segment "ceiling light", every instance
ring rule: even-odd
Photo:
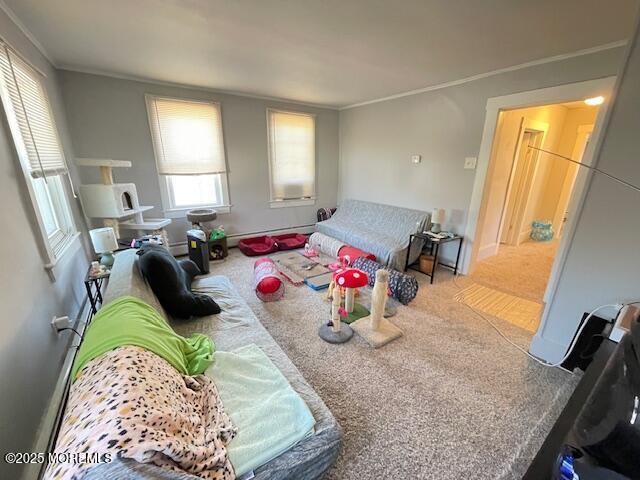
[[[584,103],[590,106],[595,106],[599,105],[603,103],[605,99],[603,96],[595,96],[597,97],[588,98],[584,100]]]

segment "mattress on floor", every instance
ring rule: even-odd
[[[208,333],[214,340],[218,351],[229,351],[251,344],[256,344],[269,358],[282,373],[293,388],[302,398],[310,410],[315,420],[315,434],[305,438],[287,451],[254,471],[256,480],[291,480],[320,478],[336,459],[341,445],[341,429],[332,414],[321,399],[266,330],[226,277],[222,276],[210,276],[198,279],[193,284],[194,291],[205,291],[211,293],[222,309],[221,314],[185,321],[170,321],[177,333],[187,336],[195,332]],[[116,255],[116,259],[105,295],[105,303],[125,294],[135,296],[155,306],[159,304],[138,270],[135,250],[127,250]],[[192,475],[164,471],[158,467],[127,461],[116,461],[93,468],[88,478],[117,478],[143,480],[155,478],[180,480],[195,479]],[[159,311],[166,316],[160,306]]]

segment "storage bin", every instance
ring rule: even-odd
[[[423,254],[421,254],[419,260],[419,269],[422,273],[426,273],[431,274],[433,266],[434,258],[434,256]]]

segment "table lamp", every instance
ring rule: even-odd
[[[432,233],[441,233],[441,225],[444,221],[445,215],[445,210],[440,208],[436,208],[432,210],[431,223],[432,223],[431,230]]]
[[[114,262],[113,250],[114,251],[118,249],[118,244],[114,230],[111,227],[97,228],[89,231],[94,250],[97,254],[101,255],[100,263],[106,267],[111,268]]]

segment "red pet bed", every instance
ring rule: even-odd
[[[273,238],[269,236],[262,236],[258,237],[247,238],[242,240],[238,243],[238,247],[246,256],[257,256],[272,253],[278,250],[278,246]]]
[[[276,242],[279,250],[290,250],[294,249],[303,248],[306,242],[308,237],[305,235],[297,233],[286,234],[276,235],[272,237]]]

